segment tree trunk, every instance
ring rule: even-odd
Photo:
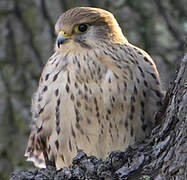
[[[157,127],[153,130],[152,135],[143,142],[128,148],[125,152],[119,151],[111,152],[106,159],[107,160],[102,161],[93,156],[88,156],[80,150],[77,155],[73,160],[72,166],[70,168],[66,168],[56,171],[54,167],[50,166],[45,169],[36,170],[16,170],[11,175],[11,180],[20,179],[93,179],[143,179],[147,180],[156,179],[156,180],[163,179],[179,179],[183,180],[187,179],[187,114],[187,52],[182,60],[174,81],[166,94],[163,107],[156,117],[158,123]]]

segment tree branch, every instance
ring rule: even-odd
[[[155,3],[157,6],[159,11],[165,20],[167,26],[169,30],[177,41],[180,42],[180,47],[182,47],[182,46],[185,42],[182,36],[181,35],[180,29],[178,27],[175,21],[173,21],[173,18],[169,10],[163,5],[163,1],[159,0],[156,0]]]

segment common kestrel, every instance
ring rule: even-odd
[[[39,83],[39,87],[33,97],[32,104],[33,124],[25,156],[39,167],[45,167],[47,163],[51,162],[55,164],[57,169],[70,165],[73,157],[77,154],[77,149],[82,149],[89,155],[94,155],[101,158],[105,158],[108,152],[115,150],[124,150],[130,145],[144,138],[149,135],[154,124],[154,115],[161,105],[162,93],[159,77],[155,64],[149,55],[144,51],[128,42],[124,36],[114,16],[109,12],[103,9],[87,7],[78,7],[69,10],[61,15],[55,26],[57,37],[55,48],[55,52],[49,59],[43,70]]]

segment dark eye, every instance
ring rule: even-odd
[[[83,32],[87,31],[88,27],[86,24],[81,24],[78,26],[78,30],[81,32]]]

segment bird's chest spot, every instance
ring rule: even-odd
[[[105,77],[105,81],[109,83],[111,83],[111,79],[113,78],[113,72],[110,70],[109,69],[106,73]]]
[[[83,58],[78,61],[74,61],[74,67],[73,67],[75,74],[75,79],[80,82],[85,82],[89,83],[89,81],[94,81],[96,82],[102,79],[104,74],[105,68],[100,62],[88,57],[87,58],[86,60]]]

